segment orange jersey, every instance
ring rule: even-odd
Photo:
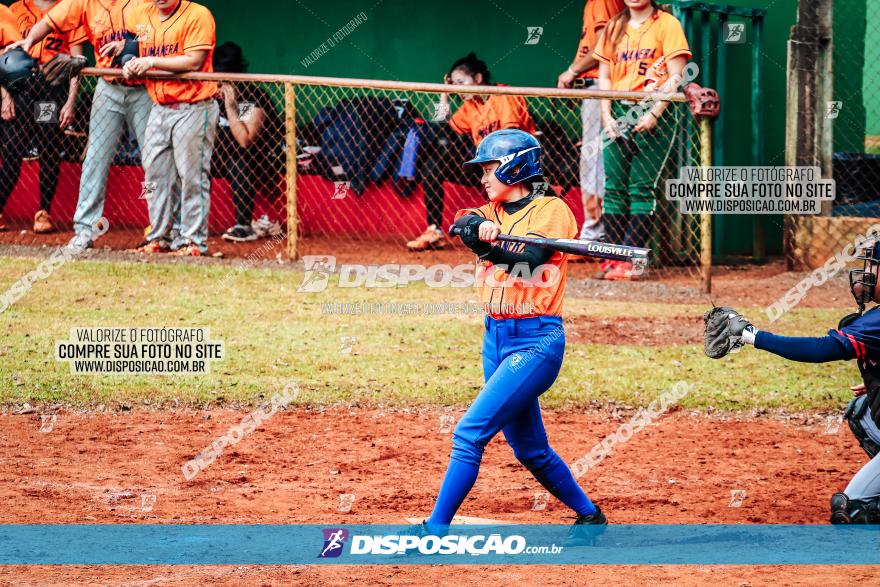
[[[99,52],[107,43],[124,40],[126,33],[134,33],[134,26],[130,23],[134,10],[140,4],[149,3],[151,0],[61,0],[46,13],[44,20],[54,31],[69,31],[81,28],[95,49],[96,66],[103,68],[113,67],[113,57],[102,57]]]
[[[212,59],[216,43],[215,22],[211,12],[204,6],[184,0],[170,17],[162,22],[157,8],[151,2],[140,5],[135,10],[132,21],[139,38],[140,57],[166,57],[181,56],[194,51],[207,51],[207,56],[199,72],[213,72]],[[217,85],[213,82],[146,79],[146,86],[151,98],[158,104],[193,103],[213,98],[217,92]]]
[[[475,145],[479,145],[483,138],[494,131],[511,128],[523,130],[533,134],[535,130],[535,126],[529,113],[524,98],[518,96],[496,95],[490,95],[487,99],[477,96],[466,100],[450,119],[448,124],[459,134],[470,134]]]
[[[40,64],[45,64],[61,53],[69,54],[71,47],[85,42],[85,32],[80,28],[76,28],[69,31],[50,34],[39,43],[35,44],[28,53]],[[41,20],[48,11],[43,11],[31,0],[19,0],[11,5],[10,9],[15,16],[18,28],[22,36],[26,37],[34,25]]]
[[[528,279],[518,275],[516,267],[509,273],[489,262],[482,262],[482,270],[478,272],[482,285],[481,301],[489,316],[499,319],[504,318],[549,315],[561,315],[566,282],[568,254],[555,252],[545,264],[546,268],[541,271],[536,270]],[[520,210],[508,215],[500,203],[491,202],[478,208],[459,210],[456,214],[456,219],[470,213],[474,213],[500,226],[502,233],[514,235],[553,238],[573,238],[579,233],[576,220],[568,205],[560,198],[553,196],[535,197]],[[514,243],[500,243],[494,246],[502,246],[514,252],[521,252],[525,245]]]
[[[650,91],[656,89],[668,79],[666,64],[672,57],[683,56],[689,59],[692,55],[681,24],[673,15],[661,10],[655,10],[652,16],[637,29],[632,28],[629,23],[613,51],[606,53],[604,40],[610,29],[606,28],[598,42],[594,55],[597,60],[610,66],[611,72],[612,89],[623,91]]]
[[[610,19],[626,8],[624,0],[588,0],[584,7],[582,32],[577,52],[576,58],[580,59],[590,54],[596,47],[598,36],[597,32],[605,27]],[[593,78],[598,78],[598,66],[584,73],[582,77]]]
[[[22,37],[17,25],[17,20],[14,13],[5,5],[0,4],[0,48],[4,47],[14,42],[21,41]]]

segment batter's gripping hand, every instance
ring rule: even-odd
[[[689,104],[690,110],[695,117],[703,117],[711,119],[715,119],[719,115],[720,109],[720,99],[716,90],[709,88],[704,88],[695,83],[690,83],[685,87],[684,92]]]
[[[41,67],[41,71],[47,82],[54,86],[60,85],[68,83],[70,79],[78,75],[88,62],[84,56],[73,56],[65,54],[59,54],[54,58]]]
[[[729,307],[715,307],[704,313],[704,352],[710,358],[717,359],[737,350],[744,345],[743,332],[750,327],[754,331],[754,326],[734,309]]]
[[[475,215],[467,215],[458,219],[454,225],[450,228],[450,234],[458,235],[466,246],[478,256],[482,257],[491,251],[491,245],[483,241],[479,238],[479,226],[486,220]]]

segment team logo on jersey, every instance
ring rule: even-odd
[[[350,535],[347,529],[333,528],[331,529],[323,529],[324,540],[322,549],[317,558],[333,558],[338,557],[342,554],[344,545]]]

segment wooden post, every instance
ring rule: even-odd
[[[792,31],[788,46],[786,141],[786,152],[785,165],[790,166],[820,166],[824,176],[831,177],[831,135],[830,122],[825,119],[827,104],[831,97],[833,75],[831,69],[832,15],[833,0],[799,0],[797,22]],[[798,264],[795,255],[798,245],[795,241],[795,233],[798,224],[796,215],[785,215],[784,244],[787,271],[794,270]],[[822,215],[830,214],[830,204],[823,203]]]
[[[700,212],[701,265],[701,288],[704,293],[711,293],[712,261],[712,218],[710,212]],[[712,134],[711,121],[707,118],[700,118],[700,162],[702,167],[706,168],[712,166]]]
[[[285,91],[286,169],[285,179],[286,183],[287,240],[287,255],[290,260],[298,260],[298,227],[297,204],[297,164],[296,131],[295,88],[295,84],[287,81],[284,85]]]

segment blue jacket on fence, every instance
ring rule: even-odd
[[[376,97],[361,97],[342,100],[334,106],[322,108],[312,120],[313,128],[319,133],[321,150],[320,156],[327,164],[321,165],[323,176],[334,181],[350,181],[349,189],[360,195],[363,191],[369,178],[368,173],[373,167],[381,148],[398,124],[398,113],[392,100],[388,98]],[[334,172],[333,167],[341,168],[342,173]]]

